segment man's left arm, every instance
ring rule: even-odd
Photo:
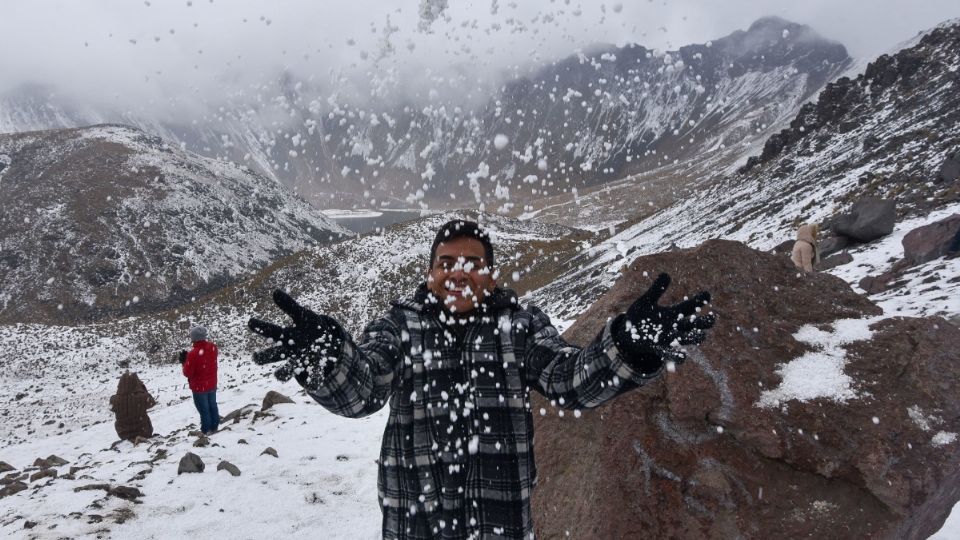
[[[584,349],[569,344],[562,339],[546,314],[534,306],[530,306],[528,310],[532,316],[528,336],[528,347],[524,358],[528,384],[564,408],[575,409],[596,407],[626,391],[638,387],[655,378],[662,372],[663,361],[631,362],[617,345],[613,337],[612,322],[608,322],[594,340]]]
[[[682,362],[686,354],[678,346],[699,344],[705,339],[707,330],[716,322],[713,315],[700,315],[701,311],[710,301],[710,294],[705,291],[674,305],[660,306],[659,300],[670,284],[670,275],[660,274],[646,292],[630,305],[626,312],[606,323],[602,331],[587,347],[580,349],[564,342],[545,314],[534,306],[531,310],[530,344],[525,357],[528,381],[545,395],[567,408],[595,407],[630,389],[641,386],[659,375],[667,361]]]

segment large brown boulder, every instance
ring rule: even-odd
[[[916,228],[907,233],[901,242],[904,248],[904,257],[913,264],[921,264],[943,256],[947,253],[951,243],[960,228],[960,214],[955,214],[933,223]]]
[[[610,292],[593,305],[564,336],[571,342],[585,344],[597,334],[607,318],[623,311],[664,270],[675,278],[663,301],[672,303],[697,290],[711,290],[718,322],[709,339],[674,373],[584,415],[564,414],[541,400],[533,405],[551,412],[535,418],[540,482],[534,493],[534,516],[539,538],[855,538],[922,539],[937,531],[960,496],[960,442],[955,434],[960,431],[960,365],[954,352],[960,348],[960,329],[941,319],[882,318],[881,310],[837,277],[819,273],[798,275],[788,259],[717,239],[693,249],[642,257],[632,264]]]

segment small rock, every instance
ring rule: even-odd
[[[238,444],[248,444],[248,443],[244,438],[243,440],[242,438],[237,441]]]
[[[348,461],[349,459],[349,457],[345,455],[337,455],[336,458],[337,461]]]
[[[132,501],[143,496],[139,489],[133,487],[123,486],[116,486],[108,489],[108,494],[112,495],[119,498]]]
[[[29,521],[31,520],[26,520],[24,523],[23,528],[26,529],[30,529],[34,528],[37,524],[37,522]]]
[[[194,447],[205,447],[209,446],[210,443],[209,438],[204,435],[201,435],[193,444]]]
[[[276,458],[278,457],[278,453],[277,452],[274,448],[270,447],[267,447],[260,455],[268,454]]]
[[[222,470],[226,470],[233,476],[240,476],[241,472],[236,466],[229,462],[224,460],[219,463],[217,467],[218,471]]]
[[[55,455],[51,455],[46,458],[37,458],[33,464],[33,466],[38,467],[42,469],[53,467],[61,466],[69,463],[69,462]]]
[[[224,423],[228,422],[232,420],[236,424],[243,417],[249,414],[255,405],[251,404],[232,411],[222,418],[221,422]]]
[[[264,396],[262,404],[261,411],[265,411],[277,404],[284,403],[294,403],[294,401],[288,397],[278,392],[271,390]]]
[[[178,471],[178,475],[184,473],[200,473],[204,471],[205,465],[199,456],[189,452],[180,460]]]
[[[95,490],[99,490],[110,491],[110,484],[90,484],[74,488],[74,492],[86,491]]]
[[[199,430],[192,430],[188,432],[188,435],[192,437],[200,437],[205,435]]]
[[[18,481],[12,483],[7,485],[0,490],[0,499],[5,497],[19,492],[24,490],[28,487],[25,483]]]
[[[0,461],[0,473],[3,473],[17,470],[16,468],[9,464],[3,461]]]
[[[30,476],[30,481],[32,482],[48,477],[53,478],[57,478],[57,470],[52,468],[47,468],[40,471]]]

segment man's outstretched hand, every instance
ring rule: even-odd
[[[275,346],[256,352],[253,356],[254,362],[261,365],[279,362],[285,362],[283,366],[275,370],[274,374],[280,381],[286,381],[295,376],[303,384],[317,384],[322,382],[325,365],[337,357],[341,351],[344,333],[338,323],[328,316],[318,314],[300,305],[289,295],[278,288],[273,294],[273,300],[292,320],[292,325],[284,327],[256,318],[249,319],[248,324],[249,329],[275,343]]]
[[[715,325],[714,315],[699,315],[702,308],[710,302],[710,293],[705,291],[674,305],[662,306],[657,304],[671,282],[670,275],[661,272],[649,289],[630,306],[625,314],[615,320],[613,328],[614,340],[646,375],[657,371],[665,361],[682,362],[686,355],[678,346],[700,344],[706,337],[706,330]]]

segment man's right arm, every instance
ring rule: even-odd
[[[300,374],[296,378],[311,397],[333,413],[350,418],[358,418],[370,415],[381,409],[390,397],[395,378],[399,376],[402,356],[401,330],[399,324],[389,314],[367,325],[364,330],[359,344],[355,344],[347,332],[340,329],[343,334],[343,344],[339,355],[333,362],[322,368],[323,376],[311,377]]]

